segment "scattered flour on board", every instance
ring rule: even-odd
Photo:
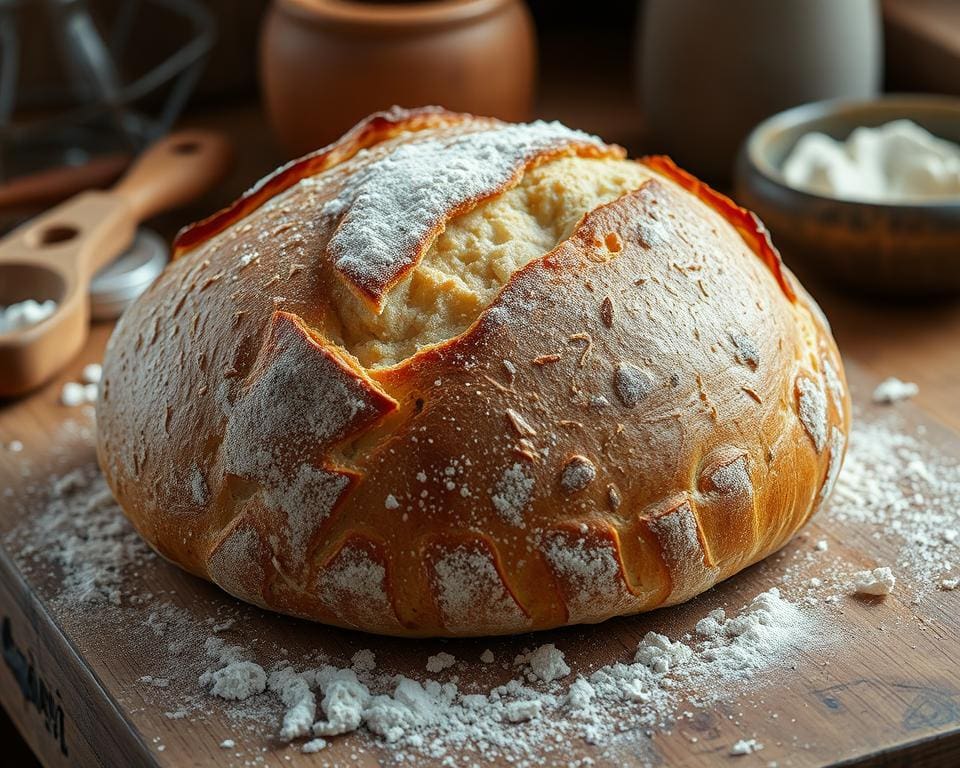
[[[746,686],[756,672],[784,666],[796,650],[819,642],[814,619],[773,589],[756,596],[743,610],[728,618],[722,610],[713,611],[698,624],[695,634],[677,642],[651,631],[639,644],[633,660],[617,662],[565,681],[572,674],[561,650],[547,643],[516,658],[523,675],[482,693],[461,691],[456,683],[413,679],[368,667],[362,679],[354,670],[327,664],[298,671],[288,665],[269,672],[246,659],[250,652],[213,637],[207,639],[207,652],[216,665],[227,663],[226,670],[244,663],[260,669],[254,680],[269,676],[269,691],[280,697],[286,709],[279,736],[284,741],[313,735],[324,740],[316,749],[324,748],[330,738],[356,731],[372,734],[396,756],[442,758],[462,753],[486,760],[503,758],[533,765],[538,752],[549,740],[582,738],[590,744],[612,746],[618,742],[624,716],[650,727],[668,723],[683,694],[704,706]],[[300,748],[311,752],[313,743],[309,741]]]
[[[730,755],[735,756],[739,756],[752,754],[764,748],[764,745],[760,743],[755,739],[747,739],[737,741],[731,746]]]
[[[822,513],[826,520],[850,525],[865,526],[873,540],[897,546],[896,561],[876,564],[889,567],[900,577],[909,577],[909,587],[917,598],[940,585],[941,580],[960,577],[960,465],[930,445],[926,429],[921,425],[908,434],[895,410],[871,419],[855,418],[845,462],[830,502]]]
[[[140,695],[164,697],[167,718],[178,720],[224,712],[235,729],[222,748],[273,737],[308,752],[327,750],[341,734],[359,732],[358,750],[375,746],[395,760],[486,761],[509,760],[529,766],[580,741],[596,746],[598,756],[613,761],[645,729],[671,728],[680,707],[706,707],[764,684],[773,671],[789,666],[796,651],[809,652],[836,635],[819,606],[828,591],[840,589],[864,563],[845,564],[833,575],[826,569],[801,583],[790,581],[790,568],[783,569],[783,586],[760,593],[738,610],[707,610],[687,635],[646,633],[636,648],[597,667],[587,667],[550,642],[524,652],[514,663],[491,666],[502,653],[462,658],[458,672],[509,676],[505,683],[480,686],[428,677],[449,668],[447,654],[431,644],[432,655],[407,670],[415,679],[380,665],[370,649],[360,649],[348,661],[307,654],[293,656],[257,643],[252,610],[234,604],[232,616],[207,619],[154,595],[129,592],[128,574],[164,567],[126,523],[96,468],[91,465],[38,484],[42,510],[5,538],[23,570],[48,573],[53,602],[72,622],[123,621],[144,651]],[[880,589],[896,585],[898,593],[956,589],[960,576],[960,468],[931,449],[922,430],[907,434],[893,410],[878,418],[855,420],[846,464],[823,518],[829,523],[863,527],[880,542],[897,546],[884,565],[868,571]],[[478,552],[463,552],[464,565],[447,575],[447,611],[466,610],[477,581],[493,565]],[[795,550],[816,563],[835,557],[832,549],[812,543]],[[731,755],[750,754],[762,745],[746,737],[730,748]]]
[[[153,678],[170,677],[170,686],[152,691],[173,698],[166,709],[169,719],[188,719],[211,710],[211,696],[237,725],[229,740],[240,745],[248,727],[260,738],[273,737],[307,751],[328,749],[331,739],[357,731],[372,743],[385,747],[396,760],[447,759],[461,753],[481,761],[509,760],[533,766],[543,753],[581,739],[618,755],[623,720],[653,728],[670,722],[683,696],[729,695],[735,688],[747,686],[754,672],[785,667],[795,649],[817,644],[817,622],[773,590],[763,593],[729,618],[722,610],[710,613],[693,634],[675,641],[651,632],[628,657],[591,670],[573,671],[562,650],[549,642],[529,650],[499,671],[513,678],[485,689],[432,679],[428,675],[448,670],[455,657],[441,650],[422,661],[431,671],[418,680],[378,667],[373,651],[361,649],[345,664],[298,662],[257,647],[230,642],[218,632],[243,633],[243,622],[195,619],[189,611],[156,600],[136,608],[149,645],[163,655],[153,654]],[[26,553],[67,571],[62,598],[82,608],[84,617],[131,599],[121,591],[123,573],[155,560],[111,502],[88,503],[104,494],[103,479],[91,468],[62,480],[53,492],[58,501],[43,520],[46,530],[68,528],[104,530],[107,508],[112,521],[109,535],[99,533],[85,544],[82,564],[53,548]],[[462,663],[489,670],[496,658],[488,648],[476,661]],[[182,672],[198,666],[192,680]]]

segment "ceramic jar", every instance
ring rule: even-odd
[[[638,30],[637,65],[644,119],[655,151],[666,151],[693,172],[721,182],[730,177],[737,149],[754,125],[770,115],[802,103],[837,97],[868,98],[878,93],[882,72],[882,29],[879,6],[875,0],[645,0]]]
[[[534,28],[528,11],[522,0],[439,0],[415,2],[363,2],[359,0],[274,0],[265,17],[261,35],[260,78],[266,110],[280,142],[293,154],[302,154],[331,142],[367,114],[397,104],[408,107],[435,104],[451,109],[510,120],[529,119],[533,99],[536,51]]]

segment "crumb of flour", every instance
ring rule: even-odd
[[[427,659],[426,670],[431,673],[438,673],[453,666],[456,661],[454,656],[445,652],[441,652],[431,656]]]
[[[755,739],[742,739],[734,743],[730,749],[730,755],[735,756],[740,756],[752,754],[763,749],[764,745]]]
[[[539,680],[548,683],[567,676],[571,671],[564,660],[564,653],[551,643],[542,645],[532,652],[518,656],[515,662],[517,666],[524,666],[527,671],[527,677],[532,682]]]
[[[854,590],[857,594],[877,596],[885,596],[892,592],[896,583],[896,579],[890,567],[878,567],[871,570],[864,570],[854,575],[853,586]]]
[[[327,741],[322,738],[315,738],[303,744],[301,750],[303,753],[310,754],[319,752],[327,746]]]
[[[872,397],[873,402],[881,404],[891,404],[914,397],[919,393],[919,388],[915,383],[902,381],[895,377],[889,377],[883,381],[874,389]]]

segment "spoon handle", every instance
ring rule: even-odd
[[[125,175],[109,192],[126,199],[131,208],[131,214],[140,222],[166,210],[185,204],[205,192],[224,176],[232,160],[231,144],[222,134],[212,131],[193,129],[177,132],[157,141],[139,156]]]

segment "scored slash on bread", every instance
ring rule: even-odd
[[[532,169],[572,156],[586,174],[594,163],[621,162],[622,150],[549,123],[525,128],[431,109],[385,113],[369,118],[335,144],[277,171],[232,207],[179,235],[176,261],[121,321],[108,349],[98,420],[100,462],[119,502],[141,533],[158,551],[185,568],[260,606],[332,624],[401,636],[502,634],[605,619],[686,600],[781,547],[826,498],[841,464],[851,411],[839,356],[820,311],[785,268],[756,218],[659,157],[641,161],[642,180],[587,211],[553,249],[518,267],[465,329],[382,367],[362,365],[346,342],[343,285],[378,314],[454,219],[510,193]],[[386,243],[417,244],[369,257],[378,280],[367,284],[331,244],[348,216],[373,218],[355,203],[381,173],[395,173],[389,158],[430,141],[469,170],[488,153],[492,169],[481,187],[403,199],[430,202],[428,216],[390,219],[401,232]],[[444,189],[440,170],[419,161],[401,166],[411,185]]]

